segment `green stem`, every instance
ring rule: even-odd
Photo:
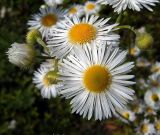
[[[115,27],[119,30],[122,29],[128,29],[132,31],[136,36],[138,32],[132,27],[128,25],[121,25],[123,26],[119,26]]]
[[[123,13],[120,13],[116,21],[116,23],[120,23],[123,15]]]
[[[50,53],[49,49],[46,44],[42,39],[38,37],[37,39],[37,43],[38,43],[49,53]]]
[[[53,70],[58,72],[58,61],[60,60],[56,59],[55,60],[54,64],[55,68],[55,69]]]

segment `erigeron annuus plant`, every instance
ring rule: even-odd
[[[148,32],[140,32],[129,25],[121,25],[121,20],[125,16],[123,11],[129,8],[133,10],[139,11],[144,7],[151,11],[151,6],[153,6],[159,1],[157,0],[113,0],[114,1],[106,0],[101,0],[94,2],[89,1],[82,5],[78,5],[74,4],[67,9],[62,9],[63,5],[55,6],[55,4],[59,4],[63,1],[58,2],[53,0],[45,0],[46,6],[40,8],[40,12],[34,15],[31,20],[28,21],[29,29],[26,38],[26,43],[22,44],[14,43],[7,53],[10,62],[22,68],[31,68],[37,58],[46,60],[41,64],[39,69],[34,73],[33,82],[41,91],[42,97],[50,99],[52,97],[56,97],[57,95],[61,95],[67,99],[71,99],[71,105],[72,111],[90,119],[93,117],[97,120],[100,120],[114,116],[120,117],[129,123],[135,120],[134,114],[128,109],[127,111],[127,103],[131,100],[133,100],[134,90],[132,90],[130,86],[134,84],[134,75],[129,74],[134,66],[134,62],[125,62],[128,53],[134,56],[138,56],[140,52],[150,47],[153,43],[153,38]],[[132,48],[131,42],[128,47],[130,51],[123,51],[119,43],[121,39],[118,32],[123,29],[128,29],[135,34],[135,47]],[[102,3],[111,5],[118,14],[117,20],[111,23],[111,18],[102,16],[98,13]],[[149,95],[156,103],[159,98],[155,95]],[[39,44],[43,49],[36,48],[34,44]],[[150,132],[144,127],[143,132]],[[158,63],[156,69],[159,71]],[[142,61],[140,64],[145,65]],[[150,101],[146,103],[150,105]]]

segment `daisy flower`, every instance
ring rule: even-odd
[[[91,1],[87,1],[84,6],[84,9],[85,13],[90,15],[93,14],[97,14],[100,10],[100,5],[95,2]]]
[[[133,108],[133,112],[136,114],[142,114],[144,112],[145,106],[141,100],[140,102],[137,98],[136,101],[134,104]]]
[[[55,6],[63,3],[64,0],[45,0],[43,1],[47,4],[45,5],[51,6]]]
[[[101,120],[112,116],[112,113],[115,114],[117,110],[125,108],[126,104],[127,104],[128,100],[133,100],[132,96],[134,95],[134,91],[127,87],[135,83],[128,80],[134,77],[133,75],[125,75],[134,67],[133,62],[130,62],[123,64],[125,57],[126,59],[127,51],[119,51],[119,48],[112,48],[112,46],[107,47],[107,46],[101,44],[97,47],[95,43],[90,46],[85,46],[84,49],[80,48],[75,48],[75,55],[70,55],[65,59],[64,59],[60,69],[60,73],[63,87],[61,87],[61,94],[68,99],[71,98],[72,112],[78,113],[84,117],[88,116],[89,120],[94,114],[96,121],[97,119]]]
[[[9,49],[7,53],[9,61],[10,62],[15,65],[22,68],[27,68],[33,65],[35,59],[36,53],[34,48],[33,47],[33,46],[25,44],[26,43],[22,44],[18,43],[13,43]]]
[[[80,16],[84,15],[84,10],[82,5],[74,5],[70,7],[68,11],[68,16],[71,17],[75,16],[82,17]]]
[[[126,123],[128,123],[128,121],[131,122],[135,121],[136,117],[135,113],[132,111],[127,109],[123,109],[125,110],[121,110],[119,113],[121,114],[118,116],[119,119]]]
[[[82,19],[82,20],[79,18],[75,16],[72,18],[65,17],[67,18],[63,21],[59,22],[55,28],[53,29],[52,30],[52,35],[53,37],[48,40],[48,47],[50,47],[54,56],[61,58],[65,56],[70,53],[72,49],[73,49],[77,46],[84,46],[92,43],[93,42],[99,43],[103,42],[109,44],[113,41],[115,41],[114,42],[119,40],[119,35],[113,33],[113,31],[117,25],[118,24],[114,24],[110,25],[106,23],[109,21],[109,18],[105,19],[104,18],[100,19],[99,18],[98,16],[93,16],[95,15],[89,16],[87,14],[87,16]]]
[[[156,131],[156,135],[160,135],[160,120],[158,120],[156,119],[154,124],[155,126]]]
[[[159,108],[160,104],[160,91],[156,89],[152,89],[154,90],[149,90],[145,93],[144,100],[147,105],[151,107],[156,109]]]
[[[138,56],[140,53],[140,49],[136,46],[135,46],[131,48],[130,51],[130,55],[134,56]]]
[[[149,6],[156,6],[154,5],[160,1],[156,0],[100,0],[99,4],[100,3],[107,4],[113,5],[112,6],[114,9],[114,11],[120,13],[128,8],[136,11],[142,11],[140,10],[144,7],[150,11],[153,11],[151,7]]]
[[[148,81],[149,86],[153,88],[159,88],[160,84],[160,74],[156,73],[155,73],[151,75],[150,74]]]
[[[156,113],[157,115],[156,110],[149,106],[146,106],[144,110],[145,114],[145,116],[150,116],[154,115],[155,117]]]
[[[137,134],[140,135],[154,135],[155,133],[155,131],[154,124],[150,123],[148,119],[145,119],[136,130],[137,130]]]
[[[136,84],[140,89],[145,90],[146,90],[146,87],[147,89],[149,85],[148,85],[147,81],[143,78],[139,78],[138,80],[137,78]]]
[[[159,73],[160,75],[160,62],[156,62],[151,68],[151,72],[155,73]]]
[[[34,15],[33,15],[31,20],[29,20],[27,24],[30,26],[29,29],[38,29],[41,33],[43,38],[46,37],[48,37],[48,35],[52,28],[54,28],[58,21],[63,20],[64,18],[64,16],[66,13],[60,9],[59,9],[55,7],[48,7],[44,8],[40,8],[40,12]]]
[[[33,81],[34,84],[36,84],[36,87],[41,90],[41,94],[43,98],[47,98],[50,99],[52,97],[56,97],[58,93],[58,89],[60,85],[59,86],[58,79],[58,75],[56,71],[55,71],[53,67],[51,69],[51,66],[47,66],[46,68],[46,66],[42,64],[38,70],[39,71],[35,71]]]
[[[149,67],[151,64],[146,58],[140,57],[136,60],[136,66],[139,67]]]

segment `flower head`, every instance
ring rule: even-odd
[[[154,124],[152,124],[149,122],[150,121],[146,119],[142,122],[141,123],[139,127],[137,127],[136,131],[137,129],[137,134],[142,135],[154,135],[155,133],[155,131]]]
[[[67,14],[62,10],[55,7],[47,7],[45,8],[40,8],[40,13],[36,13],[38,14],[33,15],[32,19],[28,21],[28,25],[30,26],[29,29],[38,29],[41,33],[43,38],[44,37],[48,37],[49,34],[52,28],[55,27],[56,23],[57,25],[57,22],[64,19],[64,15]]]
[[[63,3],[64,0],[44,0],[45,3],[49,6],[55,6]]]
[[[71,17],[75,16],[82,17],[80,16],[84,15],[84,10],[82,5],[74,5],[70,7],[68,11],[68,16]]]
[[[94,115],[96,120],[111,117],[112,113],[116,113],[117,109],[123,109],[125,106],[128,100],[132,100],[132,96],[134,93],[134,91],[126,86],[134,84],[134,82],[128,80],[134,77],[133,75],[126,75],[134,66],[132,62],[122,64],[126,56],[127,52],[125,51],[120,52],[119,48],[112,48],[112,46],[108,47],[102,44],[97,45],[93,44],[90,46],[85,46],[84,49],[76,48],[73,55],[69,55],[66,60],[64,59],[60,69],[61,78],[63,87],[61,87],[61,94],[67,98],[71,98],[72,112],[78,113],[84,117],[88,116],[88,120]]]
[[[54,56],[61,58],[65,56],[71,52],[75,47],[80,46],[85,46],[92,43],[92,42],[101,43],[103,42],[104,44],[106,41],[109,46],[109,43],[114,42],[119,40],[119,35],[113,33],[114,27],[118,25],[116,24],[110,25],[106,23],[109,21],[109,18],[105,19],[104,18],[100,19],[97,19],[100,17],[94,16],[89,16],[87,15],[86,17],[81,20],[81,19],[75,16],[72,18],[70,18],[66,17],[65,21],[61,21],[61,22],[57,24],[57,27],[53,29],[52,35],[53,37],[48,40],[48,46],[54,51],[52,51]]]
[[[114,11],[120,13],[128,8],[136,11],[142,11],[140,10],[144,7],[150,11],[153,11],[151,7],[149,6],[156,6],[154,5],[160,1],[157,0],[99,0],[99,2],[97,3],[106,4],[112,5],[112,6],[114,9]]]
[[[37,85],[35,86],[41,90],[41,94],[43,98],[47,98],[50,99],[52,97],[56,97],[58,93],[59,83],[58,76],[59,78],[58,72],[53,69],[55,68],[51,65],[50,67],[49,64],[51,63],[47,62],[48,63],[47,66],[43,64],[42,64],[38,70],[39,71],[35,71],[33,81],[34,85],[35,84]]]
[[[84,6],[84,9],[85,13],[90,15],[93,14],[97,14],[98,13],[100,9],[100,5],[98,3],[91,1],[87,1]]]
[[[160,104],[160,91],[156,89],[152,89],[154,90],[148,90],[145,94],[144,99],[146,104],[151,107],[156,109],[159,108]]]

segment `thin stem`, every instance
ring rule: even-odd
[[[115,27],[119,30],[122,29],[128,29],[132,31],[136,36],[138,32],[132,27],[128,25],[121,25],[123,26],[119,26]]]
[[[116,23],[120,23],[123,15],[123,13],[120,13],[116,21]]]
[[[37,38],[37,42],[49,53],[50,53],[49,49],[46,44],[41,38]]]
[[[58,71],[58,64],[59,60],[57,59],[55,59],[54,64],[55,67],[54,71]]]

